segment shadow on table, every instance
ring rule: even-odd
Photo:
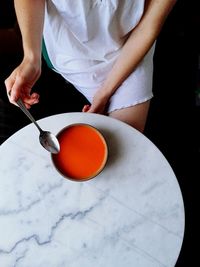
[[[102,128],[100,127],[97,129],[101,132],[105,139],[108,147],[108,159],[106,164],[106,168],[108,165],[108,167],[112,166],[112,168],[120,163],[120,158],[123,157],[123,150],[121,143],[121,138],[120,138],[115,134],[113,132],[106,128]]]

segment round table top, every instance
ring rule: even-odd
[[[142,267],[174,267],[179,255],[183,241],[185,221],[184,206],[181,191],[175,175],[167,160],[155,145],[146,137],[135,129],[120,121],[101,115],[78,112],[54,115],[37,121],[42,129],[52,131],[55,135],[64,127],[73,123],[88,123],[99,129],[105,137],[109,151],[109,157],[105,169],[93,179],[85,182],[76,182],[65,179],[53,167],[50,154],[39,144],[39,132],[32,123],[17,132],[4,142],[0,147],[0,266],[9,267],[13,266],[22,267],[81,267],[129,267],[133,266]]]

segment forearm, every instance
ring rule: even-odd
[[[21,33],[22,37],[23,47],[24,53],[24,57],[33,60],[40,60],[41,56],[41,48],[42,38],[44,19],[44,14],[45,0],[15,0],[14,3],[15,3],[15,7],[17,18]]]
[[[174,0],[150,0],[146,2],[144,14],[141,20],[138,25],[131,33],[123,47],[120,54],[111,71],[108,75],[103,85],[102,89],[104,93],[105,98],[110,97],[123,82],[134,70],[147,53],[158,36],[159,33],[166,18],[176,1]]]

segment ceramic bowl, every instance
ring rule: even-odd
[[[74,123],[76,124],[71,124],[65,127],[56,135],[60,144],[60,152],[57,154],[52,154],[51,156],[53,164],[58,172],[63,176],[68,179],[75,181],[84,181],[89,180],[97,176],[104,168],[106,164],[108,156],[108,149],[106,141],[104,137],[100,131],[95,127],[85,123]]]

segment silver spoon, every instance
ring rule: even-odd
[[[51,132],[47,131],[43,131],[37,123],[26,107],[21,99],[18,99],[16,102],[20,108],[27,116],[35,125],[38,129],[40,133],[39,138],[41,144],[45,149],[51,153],[55,153],[53,154],[59,153],[60,149],[60,146],[58,141],[56,137]]]

